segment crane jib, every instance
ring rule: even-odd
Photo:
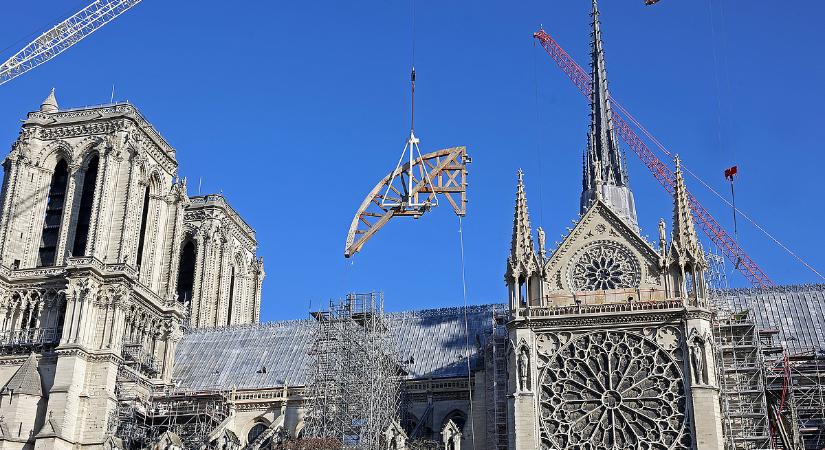
[[[774,286],[773,282],[745,252],[738,244],[697,200],[692,194],[688,192],[690,208],[698,226],[747,280],[753,287],[765,287]],[[675,178],[672,171],[651,151],[618,111],[612,109],[611,116],[617,127],[617,133],[648,168],[656,179],[671,194],[675,185]],[[583,68],[575,62],[559,44],[542,29],[533,35],[583,95],[589,98],[591,91],[591,78]]]

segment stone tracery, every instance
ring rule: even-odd
[[[573,289],[580,291],[591,291],[638,287],[641,274],[639,262],[627,248],[618,243],[610,241],[597,241],[581,250],[571,265],[570,270],[570,278]]]
[[[580,336],[560,346],[550,345],[544,348],[558,350],[545,359],[546,366],[541,372],[539,400],[542,448],[584,448],[599,449],[622,448],[663,449],[689,448],[689,436],[687,430],[685,389],[679,365],[673,356],[655,343],[635,333],[620,331],[598,331]],[[558,342],[554,337],[544,339],[548,343]]]

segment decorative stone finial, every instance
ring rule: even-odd
[[[661,255],[665,256],[667,242],[666,237],[666,225],[664,219],[660,218],[658,225],[659,237],[659,242]]]
[[[523,177],[523,172],[520,168],[518,172],[518,177],[516,201],[513,224],[513,230],[511,244],[511,250],[509,258],[510,266],[509,270],[524,273],[528,271],[527,267],[537,263],[535,251],[532,238],[532,231],[530,223]]]
[[[542,227],[538,227],[537,232],[539,248],[539,256],[544,258],[546,254],[546,235]]]
[[[52,88],[49,94],[43,102],[40,107],[40,112],[47,113],[54,113],[58,112],[59,108],[55,95],[55,90],[56,89]]]
[[[674,175],[675,180],[674,191],[674,202],[672,236],[672,246],[677,248],[683,254],[687,253],[692,258],[698,261],[703,260],[703,252],[693,221],[689,197],[686,189],[679,156],[677,154],[674,159],[675,168]]]

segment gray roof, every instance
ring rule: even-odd
[[[180,388],[190,390],[220,390],[236,388],[240,389],[306,385],[312,360],[309,354],[316,325],[315,320],[307,319],[226,328],[194,330],[185,334],[176,351],[173,379]],[[399,356],[411,378],[442,378],[467,376],[468,370],[465,347],[464,308],[445,308],[387,314],[389,328],[397,341]],[[493,311],[505,311],[504,305],[469,306],[467,311],[470,339],[470,366],[474,367],[478,363],[477,344],[485,341],[493,327]]]
[[[806,350],[814,349],[825,352],[825,283],[816,285],[793,285],[756,289],[732,289],[727,291],[724,300],[731,308],[733,312],[748,311],[760,328],[777,330],[776,343],[791,349]]]
[[[308,319],[226,328],[196,330],[186,333],[177,347],[173,378],[180,388],[191,390],[224,390],[307,385],[311,359],[309,353],[316,325],[315,320]],[[465,353],[464,308],[445,308],[387,314],[389,326],[398,342],[399,355],[412,379],[466,377],[469,370]],[[799,285],[760,289],[730,289],[723,298],[735,312],[749,310],[761,328],[778,329],[777,342],[790,348],[809,349],[825,349],[825,285]],[[478,344],[484,344],[493,327],[493,311],[505,312],[505,305],[483,305],[468,307],[470,366],[474,369],[478,363]]]
[[[41,378],[37,368],[38,363],[36,355],[33,352],[3,387],[1,391],[10,391],[15,394],[26,394],[36,396],[42,396]]]

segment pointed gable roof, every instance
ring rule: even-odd
[[[550,283],[547,289],[554,290],[569,290],[563,276],[555,278],[552,274],[558,271],[565,271],[568,264],[576,253],[582,248],[592,243],[608,240],[623,242],[629,247],[634,249],[642,259],[650,264],[659,265],[659,254],[650,242],[643,238],[636,229],[630,224],[607,203],[600,198],[596,198],[585,212],[563,238],[562,242],[555,248],[543,267],[544,273]],[[593,226],[600,223],[606,226],[601,231]]]
[[[31,353],[27,360],[21,365],[15,373],[3,387],[1,391],[8,391],[15,394],[24,394],[36,396],[42,396],[41,378],[37,368],[37,358],[35,354]]]

